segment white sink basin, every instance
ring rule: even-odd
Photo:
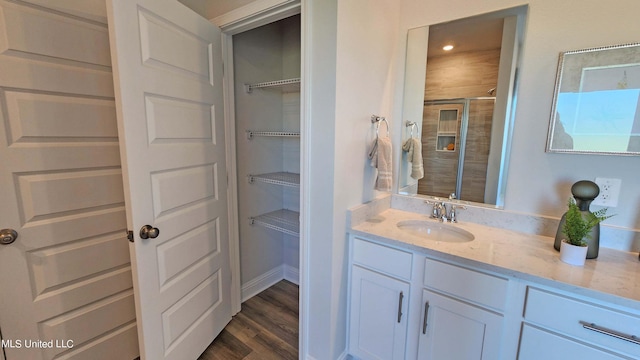
[[[471,241],[475,239],[474,235],[466,230],[455,227],[451,225],[440,223],[434,220],[405,220],[397,223],[398,228],[408,233],[425,239],[434,241],[458,243]]]

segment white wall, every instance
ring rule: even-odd
[[[334,75],[336,70],[337,8],[337,0],[328,0],[320,2],[309,0],[302,0],[302,36],[303,40],[302,57],[302,112],[305,120],[302,124],[301,135],[302,155],[305,161],[301,163],[303,176],[301,180],[301,208],[309,210],[302,212],[301,222],[302,228],[301,254],[306,257],[306,266],[301,269],[301,299],[300,308],[302,333],[301,354],[302,358],[317,359],[329,359],[335,345],[335,316],[331,316],[334,287],[331,282],[333,247],[333,199],[334,183],[326,180],[334,177],[334,170],[335,98],[336,80]]]
[[[606,224],[635,229],[640,228],[640,157],[556,154],[544,153],[559,52],[564,51],[634,42],[640,41],[640,22],[636,19],[640,9],[640,3],[636,0],[621,0],[613,2],[605,2],[598,0],[530,0],[520,76],[520,84],[505,204],[505,210],[559,217],[565,210],[565,204],[570,195],[570,186],[577,180],[604,177],[622,179],[622,189],[618,207],[609,211],[618,215],[606,221]],[[404,33],[411,28],[447,21],[525,4],[526,2],[511,0],[490,0],[480,1],[458,0],[403,0],[400,32]]]
[[[399,7],[395,0],[364,0],[303,2],[303,16],[308,15],[304,31],[308,47],[304,56],[308,65],[307,79],[313,82],[307,113],[311,128],[303,132],[309,135],[309,162],[312,166],[310,185],[313,191],[310,198],[311,210],[308,229],[309,239],[309,283],[307,331],[309,359],[336,359],[346,348],[346,285],[347,281],[346,252],[347,247],[346,226],[346,212],[348,208],[369,201],[377,195],[373,188],[375,174],[366,157],[375,132],[370,120],[372,114],[386,116],[392,124],[401,121],[392,116],[397,73],[393,60],[398,45]]]

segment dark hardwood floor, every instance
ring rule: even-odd
[[[274,360],[289,359],[294,360],[298,359],[298,286],[290,282],[283,280],[243,303],[241,312],[236,315],[216,339],[208,347],[198,360],[216,360],[255,359]]]

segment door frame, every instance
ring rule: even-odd
[[[210,20],[222,30],[222,43],[225,121],[226,152],[227,160],[230,255],[232,278],[231,292],[232,314],[237,314],[241,309],[241,299],[239,227],[237,184],[236,147],[235,111],[233,51],[233,35],[246,31],[298,14],[302,13],[301,0],[256,0],[251,3]],[[303,135],[306,124],[304,96],[305,82],[304,76],[301,72],[301,90],[300,119],[301,125],[300,150],[301,188],[300,217],[299,290],[299,353],[302,359],[306,356],[306,339],[305,332],[306,326],[307,272],[307,238],[305,228],[305,214],[308,214],[308,202],[304,202],[304,193],[309,189],[305,185],[308,178],[308,170],[305,159],[309,156],[305,146],[306,141]],[[305,57],[301,54],[301,68],[304,73]],[[303,34],[301,38],[301,49],[304,49],[305,38]],[[304,34],[304,15],[301,19],[301,27]]]

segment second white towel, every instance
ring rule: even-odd
[[[423,161],[422,156],[421,143],[420,139],[414,138],[413,137],[406,140],[403,144],[403,149],[407,154],[407,159],[412,165],[411,177],[417,180],[423,178],[424,174]]]

